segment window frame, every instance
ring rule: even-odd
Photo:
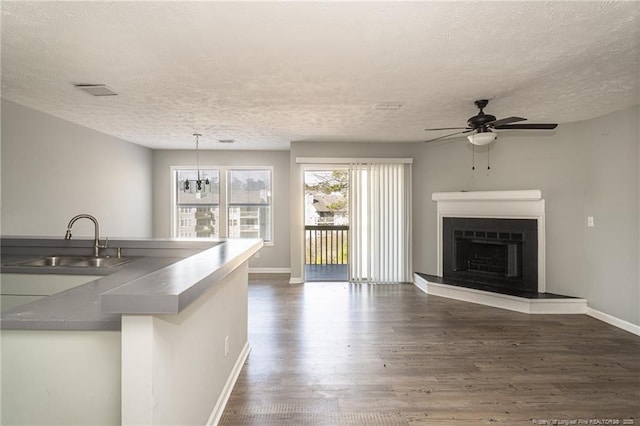
[[[230,203],[230,194],[229,185],[230,181],[229,176],[232,171],[268,171],[270,175],[270,202],[267,204],[261,204],[260,206],[269,206],[269,233],[272,239],[268,240],[263,239],[264,246],[273,246],[275,237],[274,232],[274,220],[275,216],[274,211],[274,196],[275,192],[274,187],[274,166],[225,166],[225,221],[226,225],[225,234],[229,235],[229,222],[228,215],[230,207],[251,206],[248,204]]]
[[[263,240],[264,246],[275,246],[274,222],[275,214],[275,190],[274,167],[257,165],[243,166],[227,165],[223,166],[217,165],[200,165],[199,170],[217,170],[219,178],[219,191],[218,215],[220,222],[218,229],[219,234],[218,237],[203,238],[193,238],[200,240],[208,240],[227,239],[229,230],[228,215],[229,208],[228,179],[231,170],[246,170],[267,171],[270,173],[271,181],[269,211],[269,232],[271,236],[270,240]],[[171,234],[172,238],[178,238],[178,222],[177,209],[179,208],[177,200],[178,171],[191,170],[197,170],[196,166],[170,166],[170,183],[171,187],[170,208]],[[216,206],[216,204],[202,204],[202,206]]]
[[[178,172],[187,170],[192,171],[197,171],[197,166],[170,166],[170,183],[171,187],[170,208],[170,220],[171,238],[178,238],[188,240],[194,239],[197,240],[214,240],[221,239],[223,236],[204,238],[195,237],[191,238],[187,237],[179,237],[178,234],[179,226],[178,221],[179,219],[177,214],[179,206],[190,207],[218,206],[218,217],[221,222],[223,219],[221,209],[223,197],[223,179],[221,167],[217,166],[210,166],[206,165],[198,167],[201,170],[216,170],[218,173],[219,187],[219,202],[216,204],[211,203],[198,205],[192,204],[186,204],[178,205],[177,189],[178,187]]]

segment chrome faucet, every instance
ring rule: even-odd
[[[71,229],[74,223],[78,220],[84,218],[91,220],[94,224],[95,229],[94,244],[94,256],[99,258],[99,252],[100,248],[106,248],[106,244],[103,246],[100,245],[99,228],[99,224],[96,218],[90,215],[86,214],[79,214],[71,219],[67,227],[67,230],[64,239],[69,241],[72,237]]]

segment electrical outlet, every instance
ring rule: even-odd
[[[593,227],[595,226],[594,221],[594,217],[592,216],[588,216],[587,219],[587,226],[589,227]]]
[[[224,342],[224,353],[225,357],[227,357],[229,352],[229,336],[226,336]]]

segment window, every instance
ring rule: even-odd
[[[196,170],[177,170],[175,174],[176,178],[176,221],[177,227],[175,235],[180,238],[219,238],[219,208],[220,192],[219,171],[214,169],[200,170],[200,176],[201,180],[209,179],[209,185],[205,184],[203,193],[197,193],[194,183],[185,191],[185,183],[187,179],[192,180],[198,179]]]
[[[227,172],[228,202],[228,238],[261,238],[267,241],[271,241],[271,169],[232,169]]]
[[[261,238],[266,242],[272,242],[272,168],[216,168],[200,169],[200,180],[209,179],[209,185],[203,184],[204,191],[199,194],[193,181],[197,179],[197,171],[193,169],[174,169],[175,206],[173,223],[175,236],[179,238]],[[185,184],[186,180],[192,181],[187,189]],[[227,226],[220,226],[226,222]]]

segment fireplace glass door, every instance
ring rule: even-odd
[[[497,292],[501,289],[531,292],[537,292],[538,285],[537,232],[537,221],[532,219],[468,218],[456,217],[443,217],[443,278],[458,282],[486,286]]]
[[[521,266],[522,246],[521,242],[483,240],[479,239],[472,239],[461,237],[455,237],[454,246],[455,271],[469,271],[474,273],[507,278],[520,278],[522,269]]]

